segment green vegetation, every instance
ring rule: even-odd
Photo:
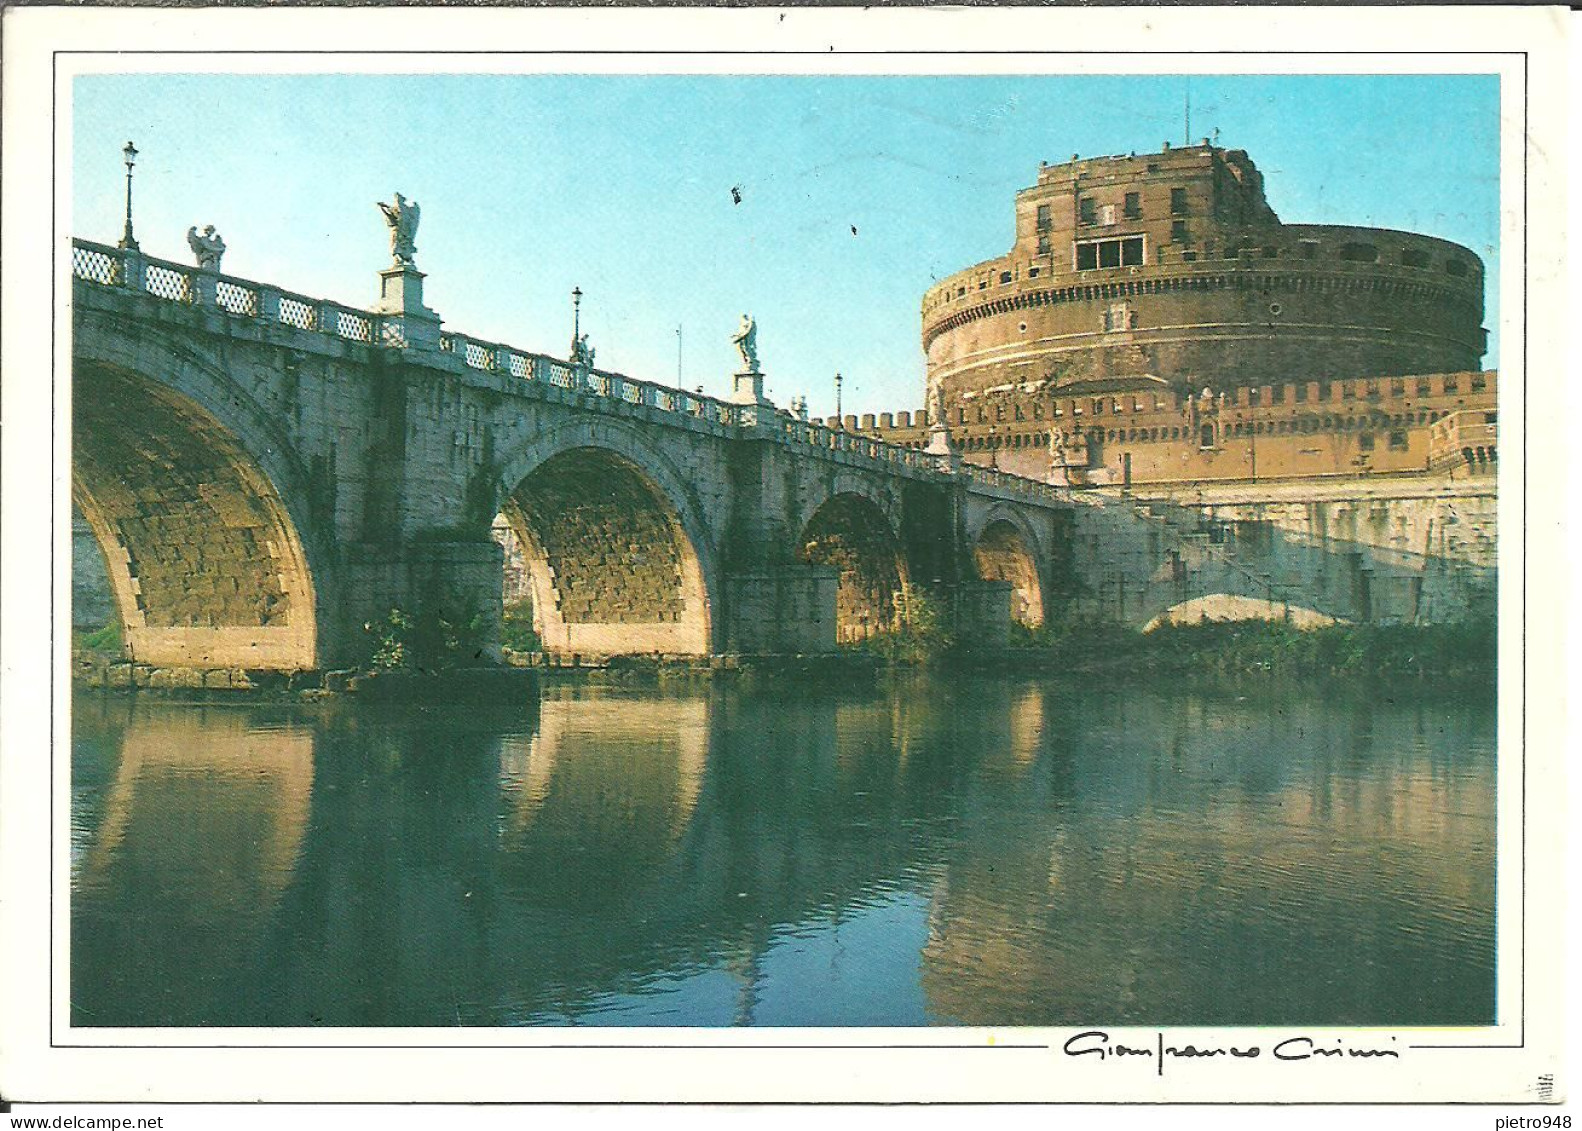
[[[898,630],[873,636],[852,647],[868,652],[889,663],[908,665],[924,665],[941,659],[955,650],[956,642],[947,606],[938,598],[921,590],[908,588],[901,597],[901,618],[903,627]]]
[[[92,632],[79,634],[75,640],[76,650],[116,656],[120,656],[123,650],[121,625],[119,620],[113,620],[101,628]]]
[[[505,604],[503,611],[501,643],[503,647],[514,652],[528,653],[542,650],[542,641],[533,626],[533,606],[530,598]]]
[[[1430,626],[1360,624],[1300,630],[1281,622],[1244,621],[1210,622],[1194,625],[1165,626],[1145,635],[1115,625],[1071,624],[1036,631],[1018,627],[1013,634],[1013,655],[1037,651],[1041,661],[1070,672],[1160,674],[1272,675],[1290,677],[1404,678],[1492,682],[1496,671],[1496,629],[1492,620]]]
[[[444,670],[475,665],[480,661],[486,617],[484,613],[468,609],[429,610],[426,615],[415,615],[397,606],[379,621],[364,624],[369,640],[369,666],[377,670]]]

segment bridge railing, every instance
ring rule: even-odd
[[[768,405],[743,405],[586,366],[457,333],[441,333],[439,351],[462,360],[470,368],[509,375],[517,379],[731,428],[757,429],[785,443],[811,447],[920,471],[951,475],[947,458],[805,420]],[[398,315],[382,315],[199,268],[148,257],[139,252],[73,238],[72,274],[85,282],[143,293],[164,301],[219,310],[229,316],[276,324],[378,347],[400,348],[407,345],[404,320]],[[1050,501],[1063,497],[1060,489],[1046,483],[971,464],[961,464],[959,475],[1008,493]]]

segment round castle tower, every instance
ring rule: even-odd
[[[1265,200],[1262,177],[1246,153],[1204,144],[1139,156],[1100,157],[1041,168],[1037,184],[1016,194],[1016,242],[1008,254],[956,273],[928,290],[922,303],[922,337],[930,386],[941,382],[952,422],[977,395],[1014,389],[1029,394],[1076,394],[1144,387],[1226,391],[1271,383],[1475,371],[1487,347],[1483,318],[1484,265],[1471,250],[1445,240],[1383,229],[1282,223]]]

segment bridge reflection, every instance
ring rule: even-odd
[[[1455,989],[1457,1021],[1492,1010],[1492,774],[1479,774],[1487,721],[1473,708],[1360,707],[1356,712],[1307,699],[1273,710],[1225,699],[924,677],[882,689],[761,693],[718,686],[673,693],[550,686],[539,701],[478,710],[257,707],[223,709],[86,699],[76,717],[72,999],[74,1025],[423,1025],[557,1023],[675,1015],[684,1023],[834,1017],[989,1024],[1233,1019],[1237,1008],[1281,1014],[1327,1000],[1354,1022],[1400,978]],[[809,962],[852,969],[844,992],[856,1001],[884,979],[902,1003],[873,1015],[828,1009],[799,988]],[[1348,975],[1357,946],[1389,963]],[[1308,997],[1297,964],[1318,968],[1325,987]],[[1447,1010],[1419,1002],[1422,1021],[1446,1021]],[[726,1000],[711,1013],[697,1004],[708,993]]]

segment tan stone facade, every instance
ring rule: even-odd
[[[1245,153],[1204,145],[1139,156],[1098,158],[1042,168],[1037,183],[1016,198],[1016,237],[1011,252],[950,276],[927,291],[922,302],[922,334],[930,383],[943,382],[949,405],[965,394],[1010,385],[1064,386],[1123,377],[1149,376],[1215,390],[1277,382],[1476,370],[1485,349],[1482,263],[1472,251],[1450,242],[1410,233],[1354,227],[1281,223],[1264,198],[1261,175]]]
[[[1465,372],[1239,387],[1218,394],[1178,390],[1158,380],[1110,382],[1107,391],[1062,396],[1060,390],[1019,386],[965,394],[950,425],[952,438],[967,459],[1023,475],[1082,486],[1167,484],[1179,482],[1343,477],[1430,472],[1460,476],[1492,475],[1497,467],[1496,372]],[[850,429],[921,448],[927,442],[926,412],[848,419]]]

